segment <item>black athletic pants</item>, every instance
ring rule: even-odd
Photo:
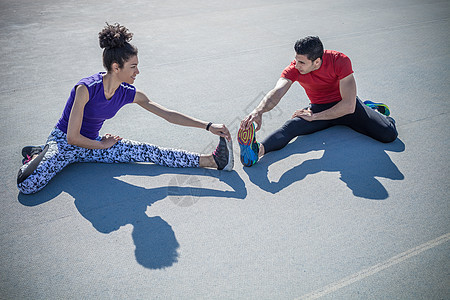
[[[398,134],[396,129],[395,122],[391,117],[387,117],[372,109],[366,106],[357,96],[355,112],[336,119],[330,120],[307,121],[299,117],[289,120],[280,128],[266,138],[262,143],[264,145],[265,153],[281,149],[287,145],[292,139],[298,136],[310,134],[337,125],[345,125],[360,133],[364,134],[377,140],[386,143],[394,141]],[[310,107],[314,114],[333,107],[338,102],[326,104],[311,104]]]

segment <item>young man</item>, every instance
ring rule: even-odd
[[[350,59],[342,53],[330,50],[324,50],[322,43],[318,37],[309,36],[297,41],[294,47],[296,53],[294,61],[283,71],[276,85],[264,98],[260,103],[241,123],[238,133],[238,140],[240,147],[240,158],[244,166],[251,166],[257,162],[260,157],[267,153],[284,148],[294,137],[319,131],[335,125],[344,125],[384,143],[392,142],[398,137],[394,119],[388,117],[390,113],[386,105],[369,101],[363,103],[357,96],[357,90]],[[309,108],[296,110],[290,119],[279,129],[270,135],[261,143],[256,142],[255,132],[261,128],[262,122],[262,115],[275,107],[286,93],[294,82],[298,82],[305,90],[310,102]]]

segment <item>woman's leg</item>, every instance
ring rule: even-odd
[[[18,187],[21,192],[25,194],[30,194],[35,193],[45,187],[52,178],[66,166],[71,163],[76,161],[76,156],[71,152],[67,150],[67,141],[65,137],[65,134],[58,129],[54,129],[51,133],[47,141],[48,149],[44,156],[34,171],[28,177],[24,178],[19,175],[25,174],[28,167],[33,167],[33,160],[23,165],[20,169],[18,177]]]
[[[94,150],[86,149],[84,155],[78,155],[79,161],[91,161],[111,163],[114,162],[124,163],[131,162],[150,162],[165,166],[179,168],[191,167],[214,168],[221,170],[231,171],[233,167],[234,161],[232,149],[232,144],[221,137],[218,145],[215,151],[210,155],[193,153],[183,150],[172,149],[159,147],[151,144],[123,139],[110,148],[101,150]]]
[[[219,169],[231,170],[233,163],[232,158],[231,145],[222,138],[215,152],[211,155],[207,155],[201,156],[198,154],[185,151],[158,147],[154,145],[123,139],[110,148],[106,149],[88,149],[75,146],[68,144],[66,134],[55,128],[52,132],[47,142],[49,147],[47,152],[35,171],[29,176],[18,184],[19,190],[25,194],[29,194],[34,193],[40,190],[59,172],[70,163],[79,162],[123,163],[136,162],[150,162],[161,165],[171,167],[216,167]],[[22,172],[29,166],[30,162],[22,166],[20,173]],[[226,162],[220,161],[222,157],[227,157]]]
[[[106,149],[89,149],[79,148],[83,150],[78,155],[78,161],[83,162],[121,163],[138,162],[150,162],[161,165],[171,167],[199,167],[199,163],[200,155],[182,150],[168,149],[145,143],[123,139],[110,148]]]

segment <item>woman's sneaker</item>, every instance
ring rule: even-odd
[[[33,156],[41,153],[43,149],[43,147],[39,146],[27,146],[22,149],[22,154],[23,158],[22,163],[25,164],[32,160]]]
[[[21,183],[35,171],[44,157],[47,151],[48,151],[49,145],[47,144],[34,159],[31,160],[28,165],[24,170],[20,169],[17,176],[17,184]]]
[[[368,101],[364,101],[364,104],[373,109],[376,110],[382,114],[386,116],[388,116],[390,115],[390,111],[388,106],[386,104],[382,103],[377,103],[367,100]]]
[[[218,145],[212,155],[218,167],[216,168],[219,170],[231,171],[233,169],[234,163],[234,159],[232,145],[232,141],[228,142],[225,138],[221,137]]]
[[[255,126],[253,123],[247,130],[239,129],[238,133],[238,137],[237,137],[240,148],[240,157],[241,161],[244,166],[249,167],[255,164],[258,160],[258,156],[260,145],[256,140],[255,131]]]

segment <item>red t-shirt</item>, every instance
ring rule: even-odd
[[[311,103],[316,104],[322,104],[340,101],[342,99],[339,88],[339,81],[353,73],[351,62],[349,58],[345,54],[331,50],[324,50],[323,59],[321,67],[319,69],[307,74],[301,74],[295,67],[295,61],[285,68],[281,75],[281,77],[289,79],[293,82],[298,81],[300,85],[304,88],[307,95]]]

